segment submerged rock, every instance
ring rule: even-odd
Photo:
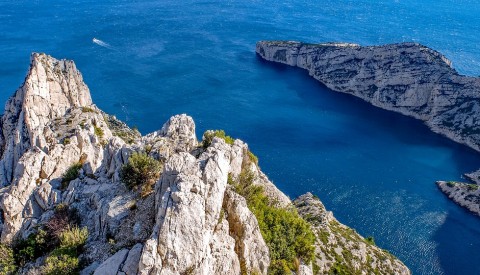
[[[24,84],[9,101],[1,121],[0,154],[0,176],[3,187],[0,191],[0,203],[3,215],[0,226],[2,243],[18,245],[19,241],[34,233],[36,243],[46,248],[18,269],[20,274],[34,274],[43,272],[51,262],[52,249],[43,242],[47,236],[40,232],[64,232],[77,226],[88,230],[88,236],[78,257],[55,260],[54,264],[74,265],[76,269],[82,268],[81,274],[267,274],[271,261],[271,254],[256,217],[248,206],[245,198],[236,193],[229,183],[229,177],[236,177],[247,170],[254,176],[253,185],[262,187],[264,194],[277,207],[293,207],[290,199],[277,188],[260,169],[247,144],[239,140],[228,142],[218,137],[213,138],[208,146],[200,146],[195,133],[195,124],[192,118],[184,114],[171,117],[159,131],[143,136],[115,118],[104,113],[91,102],[89,91],[72,61],[58,60],[43,54],[33,54],[31,66]],[[136,155],[163,165],[161,176],[148,182],[152,187],[149,192],[143,192],[140,185],[129,189],[121,181],[125,165],[130,164],[132,152],[144,152]],[[408,274],[408,269],[392,256],[389,265],[383,265],[374,259],[372,267],[383,273],[393,270]],[[328,262],[320,271],[309,263],[299,262],[296,274],[316,274],[327,270]],[[317,243],[317,251],[330,251],[329,243]]]

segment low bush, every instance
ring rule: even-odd
[[[6,245],[0,243],[0,274],[12,274],[16,271],[17,267],[15,262],[14,253],[12,249]]]
[[[236,180],[229,176],[229,183],[234,186],[235,191],[241,195],[246,199],[248,207],[256,217],[263,237],[269,248],[271,263],[269,274],[288,274],[287,269],[290,271],[296,271],[299,261],[310,263],[314,257],[314,249],[315,237],[308,223],[299,216],[295,209],[275,207],[265,194],[261,186],[253,184],[255,178],[252,172],[247,171],[243,171]]]
[[[142,192],[143,196],[147,195],[151,192],[156,181],[159,177],[161,172],[162,166],[161,162],[149,156],[145,153],[141,152],[134,152],[129,158],[127,164],[122,167],[120,175],[122,182],[130,189],[135,189],[140,187]]]
[[[78,178],[80,169],[82,168],[82,165],[79,161],[68,168],[62,176],[62,189],[65,189],[71,181],[77,178]]]
[[[373,236],[369,236],[365,239],[366,241],[366,242],[372,245],[375,245],[375,241]]]
[[[74,226],[68,228],[61,233],[60,238],[60,247],[63,248],[78,249],[82,248],[84,244],[85,244],[88,237],[88,231],[86,227],[82,228],[76,227],[78,226]]]
[[[233,145],[234,143],[234,139],[231,137],[226,135],[224,130],[217,130],[211,131],[213,130],[209,130],[204,133],[203,138],[202,144],[203,148],[206,148],[210,146],[212,142],[214,137],[217,137],[222,139],[228,144]]]
[[[446,183],[448,185],[446,186],[453,187],[457,184],[455,183],[457,182],[449,181]]]
[[[17,265],[22,266],[31,261],[45,254],[45,252],[48,252],[48,247],[49,241],[47,232],[43,229],[39,229],[38,231],[29,235],[26,239],[22,239],[18,240],[13,244],[14,258]]]
[[[251,162],[256,163],[254,164],[258,166],[258,157],[254,155],[251,151],[246,152],[248,153],[248,156]]]
[[[102,138],[103,138],[104,134],[103,129],[99,127],[95,126],[94,127],[94,132],[97,137]]]
[[[57,253],[50,255],[46,258],[45,263],[43,267],[43,273],[47,275],[56,275],[60,274],[65,275],[74,275],[78,274],[79,265],[79,261],[77,257],[67,254]]]
[[[84,106],[83,108],[82,106],[82,112],[95,112],[93,108]]]
[[[71,227],[78,226],[80,222],[80,219],[76,209],[74,208],[70,208],[64,204],[60,204],[55,207],[54,213],[50,219],[45,223],[44,227],[49,236],[50,242],[50,246],[55,247],[59,245],[61,236],[63,232]]]
[[[471,191],[475,191],[479,189],[479,185],[475,184],[468,184],[467,187],[468,190]]]
[[[78,258],[88,237],[88,231],[86,227],[80,229],[79,227],[75,226],[74,227],[70,227],[63,231],[60,236],[60,243],[59,247],[55,248],[46,259],[43,268],[43,273],[48,275],[61,274],[78,274],[79,268],[79,262]]]

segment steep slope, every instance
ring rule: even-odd
[[[92,104],[89,91],[72,61],[58,60],[44,54],[33,54],[30,69],[23,85],[7,103],[1,122],[2,137],[0,166],[3,187],[0,192],[0,205],[2,209],[0,256],[0,273],[8,274],[17,268],[19,274],[61,274],[81,270],[81,274],[267,274],[274,258],[270,245],[263,237],[265,226],[260,224],[244,197],[236,193],[230,179],[238,178],[247,170],[252,176],[252,184],[266,196],[272,207],[296,214],[288,197],[276,188],[261,171],[255,158],[244,142],[207,132],[202,143],[197,142],[194,119],[186,115],[175,115],[156,132],[143,136],[115,118],[104,113]],[[367,252],[380,273],[394,272],[408,275],[408,269],[396,259],[391,260],[389,265],[379,265],[378,258],[389,254]],[[312,274],[312,264],[297,258],[297,274]],[[158,174],[148,170],[125,170],[134,164],[158,168]],[[137,186],[130,186],[124,181],[132,179],[133,174],[147,179]],[[331,251],[328,243],[315,242],[318,251]],[[318,274],[332,272],[333,263],[325,263]]]
[[[451,63],[440,53],[416,43],[406,43],[365,47],[353,44],[332,43],[322,44],[309,44],[287,41],[259,41],[256,46],[256,53],[266,60],[299,67],[308,70],[310,75],[334,91],[352,94],[381,108],[398,112],[423,120],[432,130],[480,151],[480,78],[461,76],[451,67]]]
[[[407,43],[364,47],[354,44],[338,43],[311,44],[289,41],[259,41],[256,46],[256,51],[259,56],[266,60],[306,69],[312,77],[334,91],[346,93],[359,97],[375,106],[407,115],[422,120],[435,132],[480,151],[480,78],[459,75],[451,66],[451,62],[438,52],[416,43]],[[456,202],[470,209],[477,209],[480,205],[479,200],[472,200],[469,192],[459,192],[454,196],[449,196]],[[465,176],[476,184],[480,184],[480,170]],[[440,189],[450,195],[450,190],[440,183]]]

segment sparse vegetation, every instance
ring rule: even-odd
[[[224,130],[217,130],[211,131],[213,130],[209,130],[204,133],[203,138],[202,144],[203,148],[206,148],[210,146],[212,142],[214,137],[217,137],[222,139],[228,144],[233,145],[234,143],[234,139],[231,137],[226,135]]]
[[[43,273],[48,275],[61,274],[77,274],[79,270],[79,262],[78,257],[88,237],[88,232],[87,228],[79,228],[75,226],[73,227],[69,227],[60,234],[60,243],[59,247],[55,248],[46,259],[43,268]]]
[[[369,236],[365,239],[366,241],[366,242],[372,245],[375,245],[375,241],[373,236]]]
[[[41,256],[48,255],[42,268],[42,274],[78,274],[79,268],[79,262],[78,258],[88,237],[88,232],[87,228],[78,228],[79,219],[75,209],[72,209],[65,205],[61,204],[55,208],[53,216],[44,225],[39,227],[36,232],[32,233],[25,239],[21,239],[14,242],[12,249],[0,243],[0,274],[12,274],[17,268],[17,266],[23,266],[27,263],[33,261]]]
[[[121,181],[130,189],[141,188],[141,193],[143,197],[151,193],[153,186],[160,175],[162,167],[162,163],[155,159],[142,152],[134,152],[129,158],[128,163],[122,167],[121,174],[120,173]]]
[[[94,126],[94,132],[97,137],[102,138],[103,138],[104,134],[103,129],[97,126]]]
[[[86,228],[82,229],[78,228],[79,219],[76,210],[65,205],[61,204],[55,208],[53,216],[42,226],[39,227],[36,232],[32,233],[25,239],[19,239],[14,242],[12,252],[13,266],[22,266],[29,262],[34,260],[51,252],[51,256],[60,255],[67,250],[70,256],[75,255],[75,259],[78,255],[81,247],[85,242],[88,236],[88,232]],[[4,257],[1,254],[9,255],[9,248],[0,246],[0,257]],[[2,261],[8,263],[12,263],[8,257],[0,258],[0,265],[2,265]],[[50,260],[50,265],[59,260]],[[70,274],[68,273],[46,273],[49,274]],[[13,267],[9,264],[7,268],[11,269]],[[67,260],[62,256],[60,260]],[[1,274],[9,274],[7,273],[0,273]]]
[[[82,168],[82,163],[78,162],[74,164],[66,170],[62,177],[62,188],[65,189],[71,181],[77,178],[78,178],[80,169]]]
[[[70,138],[64,138],[63,143],[65,145],[70,144],[71,140],[70,142]]]
[[[314,249],[315,237],[308,223],[300,217],[294,208],[283,208],[275,207],[265,194],[261,186],[253,184],[254,178],[254,174],[248,171],[243,171],[236,180],[229,176],[229,182],[234,188],[236,192],[245,197],[249,208],[256,217],[263,237],[269,247],[271,263],[269,274],[288,274],[297,269],[300,260],[306,263],[310,263],[314,257]]]
[[[467,189],[470,191],[475,191],[479,189],[479,185],[475,184],[467,184]]]
[[[83,107],[82,108],[82,112],[95,112],[93,108],[85,106]]]
[[[257,165],[258,167],[258,157],[255,155],[250,151],[247,152],[247,153],[250,160],[251,161]]]
[[[31,234],[25,239],[21,239],[16,241],[13,246],[14,255],[15,261],[18,266],[22,266],[31,261],[45,254],[45,252],[48,252],[48,238],[47,240],[48,235],[46,231],[40,228],[37,232]]]
[[[453,187],[456,185],[456,182],[453,181],[448,181],[446,184],[448,185],[446,186]]]
[[[0,274],[4,274],[7,275],[12,274],[16,271],[17,267],[15,262],[14,253],[12,249],[6,245],[0,243]]]

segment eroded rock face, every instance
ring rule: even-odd
[[[342,43],[320,44],[309,44],[287,41],[259,41],[256,46],[256,51],[263,59],[302,68],[308,70],[310,75],[334,91],[348,93],[361,98],[381,108],[398,112],[423,120],[432,130],[480,151],[480,84],[480,78],[461,76],[451,66],[451,62],[438,52],[416,43],[404,43],[379,46],[362,47],[358,45]]]
[[[2,156],[0,163],[0,180],[4,186],[11,183],[14,169],[24,152],[32,146],[36,146],[47,152],[49,145],[48,138],[51,138],[46,131],[45,127],[51,120],[63,117],[69,109],[76,107],[87,106],[92,104],[90,93],[73,61],[57,60],[46,55],[34,53],[31,57],[30,69],[23,85],[6,103],[5,112],[1,119],[0,152]]]
[[[470,184],[466,183],[456,182],[437,181],[437,185],[440,190],[456,203],[464,207],[477,215],[480,215],[480,186],[477,184]]]
[[[8,244],[18,238],[25,238],[50,220],[60,203],[75,211],[80,219],[80,226],[88,229],[89,235],[80,258],[87,265],[79,274],[241,274],[267,274],[270,263],[269,250],[261,234],[257,220],[248,207],[244,198],[234,192],[228,183],[228,176],[235,177],[247,169],[255,176],[254,184],[263,186],[266,195],[280,207],[292,206],[289,198],[274,186],[260,169],[247,144],[239,140],[230,145],[220,138],[214,138],[207,148],[198,145],[193,119],[185,114],[172,116],[159,131],[143,136],[115,118],[104,113],[92,104],[89,92],[73,62],[55,59],[43,54],[33,54],[31,66],[24,84],[7,103],[5,112],[1,119],[0,152],[0,178],[4,187],[0,189],[0,205],[4,213],[0,225],[2,243]],[[142,194],[137,190],[129,190],[120,181],[122,167],[127,164],[132,152],[143,151],[164,164],[163,172],[155,185],[154,193]],[[46,257],[42,256],[19,269],[19,274],[38,274],[42,269]],[[300,262],[298,274],[312,274],[312,266]]]
[[[304,217],[313,227],[316,238],[316,242],[315,259],[313,265],[317,274],[331,274],[335,266],[342,269],[351,274],[373,274],[377,272],[381,274],[410,274],[409,269],[401,262],[390,254],[372,244],[350,228],[340,223],[336,220],[331,212],[327,211],[318,198],[314,197],[310,192],[295,199],[294,204],[298,210],[300,215]]]
[[[451,62],[438,52],[416,43],[408,43],[363,47],[355,44],[339,43],[311,44],[289,41],[259,41],[256,46],[256,51],[259,56],[266,60],[306,69],[311,76],[334,91],[346,93],[359,97],[375,106],[407,115],[422,120],[435,132],[480,151],[480,78],[459,75],[451,66]],[[470,197],[460,199],[461,195],[453,193],[442,185],[441,190],[448,190],[447,194],[459,204],[470,209],[480,209],[480,202]],[[466,174],[466,177],[475,183],[480,184],[480,172]]]

